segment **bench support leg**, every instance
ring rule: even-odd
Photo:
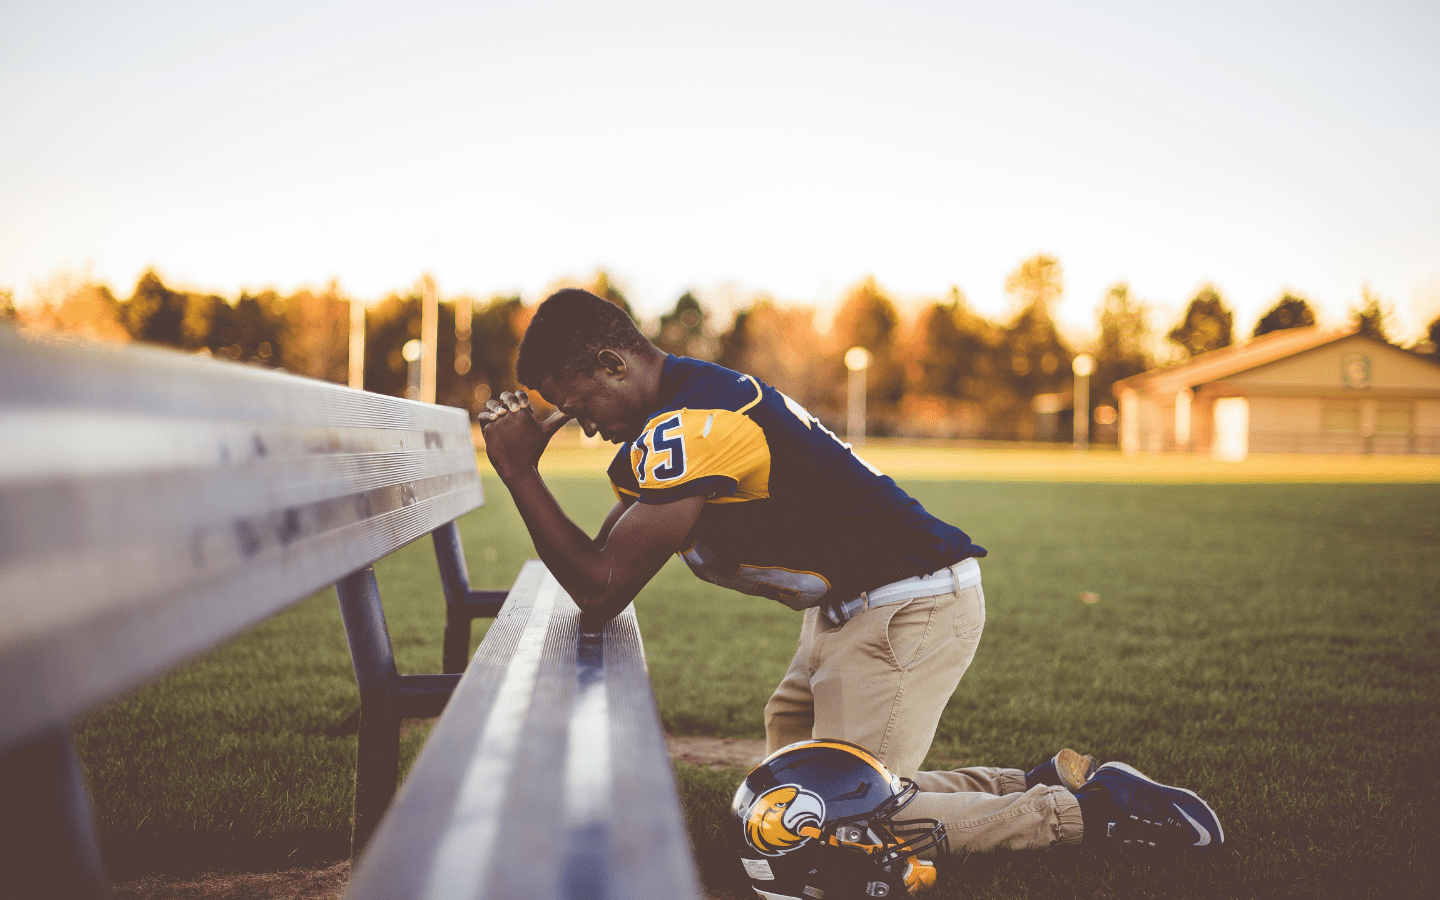
[[[469,649],[473,619],[483,617],[496,617],[507,596],[507,591],[479,591],[470,589],[468,573],[457,524],[451,522],[432,531],[432,538],[446,601],[446,620],[442,649],[442,672],[450,674],[464,673],[469,661]]]
[[[443,638],[442,661],[442,673],[462,673],[467,665],[473,617],[463,608],[447,604],[445,629]]]
[[[438,717],[461,676],[440,674],[398,675],[374,571],[369,566],[337,582],[337,593],[361,698],[352,843],[352,858],[358,858],[374,833],[397,789],[401,719]]]
[[[387,689],[399,678],[373,567],[367,567],[337,582],[337,593],[361,698],[360,720],[358,738],[354,819],[352,829],[352,858],[357,858],[374,831],[396,789],[398,778],[399,737],[399,718],[386,696]]]
[[[105,874],[83,774],[67,733],[52,731],[7,754],[0,764],[0,875],[7,898],[72,898],[90,900],[114,897]]]
[[[359,728],[354,817],[352,836],[352,859],[358,857],[373,835],[398,786],[400,734],[400,718],[391,702],[384,695],[362,694]]]

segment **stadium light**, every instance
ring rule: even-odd
[[[419,399],[421,395],[421,389],[420,382],[422,378],[421,362],[424,355],[424,345],[420,339],[411,339],[404,344],[401,351],[402,358],[408,363],[407,372],[407,385],[405,389],[405,398],[410,399]]]
[[[1075,377],[1073,415],[1073,424],[1074,446],[1076,450],[1087,450],[1089,441],[1089,399],[1088,378],[1094,373],[1095,359],[1088,354],[1080,354],[1075,357],[1072,363],[1072,370]]]
[[[844,356],[845,365],[849,371],[848,388],[847,440],[855,447],[863,447],[866,427],[865,395],[866,391],[866,372],[872,360],[872,354],[864,347],[857,346],[849,349]]]

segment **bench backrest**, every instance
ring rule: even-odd
[[[272,371],[148,348],[98,345],[0,328],[0,753],[36,734],[63,726],[88,706],[128,689],[483,504],[468,415],[461,410],[402,400]]]

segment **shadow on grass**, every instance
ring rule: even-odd
[[[109,876],[115,882],[129,881],[151,873],[162,872],[170,876],[187,877],[209,872],[270,872],[349,859],[350,839],[348,834],[318,832],[275,838],[209,836],[173,832],[144,835],[117,840],[105,847],[105,862]]]
[[[922,895],[929,900],[1014,900],[1026,897],[1141,898],[1207,900],[1218,897],[1429,897],[1434,881],[1435,863],[1404,852],[1386,855],[1355,846],[1355,852],[1310,853],[1316,865],[1301,878],[1296,877],[1292,861],[1298,847],[1346,844],[1316,821],[1295,821],[1292,833],[1259,836],[1241,819],[1231,821],[1226,845],[1207,857],[1157,856],[1141,851],[1098,854],[1081,847],[943,854],[935,861],[940,875],[936,885]],[[743,769],[710,770],[676,762],[674,769],[691,843],[708,900],[749,900],[755,896],[730,844],[730,797],[746,773]]]

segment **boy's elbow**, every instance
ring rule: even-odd
[[[578,590],[570,591],[571,597],[582,612],[601,610],[610,605],[612,585],[609,585],[604,577],[585,577],[582,584],[578,585]]]
[[[604,605],[604,598],[601,592],[585,592],[587,593],[576,594],[572,593],[572,598],[582,612],[597,610]]]

